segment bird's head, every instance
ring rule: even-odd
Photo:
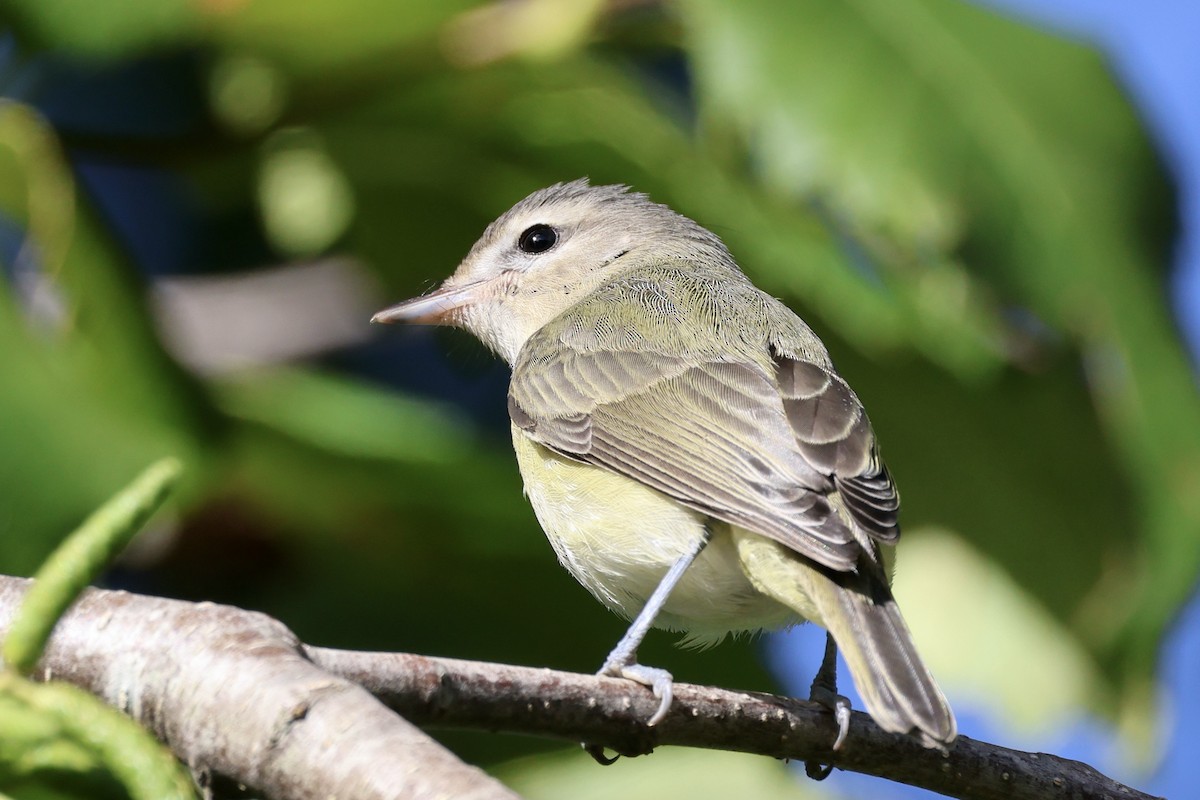
[[[528,337],[614,275],[650,259],[731,259],[718,237],[691,220],[623,186],[590,186],[586,179],[546,187],[526,197],[489,225],[453,274],[437,290],[379,312],[371,321],[454,325],[467,329],[512,364]]]

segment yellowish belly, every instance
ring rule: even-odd
[[[527,496],[560,561],[570,573],[607,607],[627,618],[635,617],[669,568],[704,535],[707,517],[634,480],[559,456],[530,440],[520,429],[513,425],[513,441]],[[710,542],[677,585],[656,621],[656,627],[689,632],[689,640],[704,644],[714,642],[730,632],[777,628],[799,620],[790,610],[755,590],[741,569],[729,526],[716,522]]]

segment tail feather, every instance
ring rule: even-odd
[[[855,684],[875,722],[886,731],[917,735],[927,747],[944,747],[956,738],[956,721],[948,703],[921,659],[896,602],[881,575],[870,572],[840,573],[819,566],[773,541],[749,532],[738,532],[738,553],[746,572],[758,590],[829,630],[847,662]]]
[[[926,744],[936,746],[950,743],[956,737],[956,722],[948,703],[919,655],[896,601],[881,583],[871,597],[821,575],[823,587],[814,587],[813,598],[822,613],[821,623],[833,634],[872,717],[887,731],[918,734]]]

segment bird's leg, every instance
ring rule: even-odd
[[[837,648],[833,635],[827,632],[825,650],[822,663],[810,687],[810,701],[820,703],[833,711],[838,727],[838,734],[831,748],[836,751],[842,746],[848,733],[850,718],[850,701],[837,693]],[[832,772],[832,765],[821,765],[806,761],[806,775],[815,780],[823,780]]]
[[[701,553],[711,537],[711,532],[706,528],[702,537],[672,565],[616,647],[612,650],[598,674],[629,679],[650,687],[661,702],[659,707],[647,722],[647,726],[654,726],[666,716],[672,702],[672,676],[667,670],[639,665],[636,659],[637,649],[664,605],[668,597],[687,569]]]
[[[671,566],[625,634],[608,656],[597,675],[629,679],[651,688],[654,694],[660,701],[659,707],[647,722],[647,726],[654,726],[666,716],[673,699],[672,685],[674,677],[665,669],[649,667],[636,663],[636,651],[672,591],[688,568],[700,554],[711,538],[711,532],[706,526],[703,536]],[[582,747],[601,765],[611,765],[618,757],[610,758],[604,755],[603,746],[586,743]]]

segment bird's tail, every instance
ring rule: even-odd
[[[947,701],[921,659],[896,602],[883,579],[860,573],[837,573],[814,564],[781,545],[756,534],[738,530],[738,553],[744,569],[758,590],[829,630],[846,660],[856,686],[875,722],[886,731],[917,735],[927,747],[943,748],[956,738],[956,721]]]

